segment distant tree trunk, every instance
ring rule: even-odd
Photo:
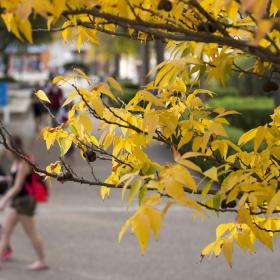
[[[115,54],[114,57],[114,74],[113,72],[114,78],[118,79],[120,75],[120,61],[121,55],[119,54]]]
[[[103,75],[108,76],[108,75],[110,71],[110,61],[107,59],[106,59],[103,65],[103,69],[104,71]]]
[[[140,51],[141,58],[142,60],[142,64],[140,72],[140,85],[142,86],[148,83],[149,80],[147,76],[150,70],[150,43],[148,42],[141,44]]]
[[[155,41],[155,45],[156,57],[157,65],[164,61],[164,45],[161,41],[157,40]]]
[[[6,54],[6,50],[9,44],[9,40],[5,41],[0,43],[2,43],[1,46],[0,51],[2,58],[4,68],[3,71],[4,76],[8,76],[9,68],[9,57],[7,53]]]
[[[4,76],[8,76],[9,72],[9,56],[5,53],[3,53],[3,61],[4,69],[3,73],[4,71]]]
[[[276,72],[275,71],[272,75],[272,79],[271,80],[276,83],[277,83],[278,87],[278,89],[276,91],[272,92],[272,96],[274,100],[274,104],[275,108],[279,106],[280,106],[280,80],[279,82],[280,77],[280,73]]]

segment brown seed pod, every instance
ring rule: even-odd
[[[95,161],[97,157],[96,158],[96,153],[93,151],[87,151],[83,153],[83,155],[86,159],[88,162],[93,162]]]
[[[172,5],[171,1],[167,0],[160,0],[159,4],[158,5],[158,10],[163,10],[167,12],[171,11],[173,6]]]
[[[235,200],[231,201],[228,203],[226,203],[226,199],[222,200],[221,204],[221,208],[224,209],[231,208],[235,208],[236,206],[236,202]]]
[[[272,81],[270,81],[266,82],[263,86],[263,91],[268,92],[274,91],[278,90],[279,87],[277,83]]]
[[[69,172],[67,172],[57,177],[57,180],[62,183],[65,183],[63,182],[68,181],[72,179],[73,177],[71,173]]]

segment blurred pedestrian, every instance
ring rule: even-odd
[[[73,104],[74,103],[70,103],[66,105],[62,107],[61,107],[57,113],[56,118],[57,123],[60,125],[62,125],[63,128],[65,128],[67,127],[68,117],[69,119],[68,114],[69,110],[72,108]],[[72,142],[72,144],[67,152],[65,156],[68,157],[70,157],[74,152],[74,145]]]
[[[53,75],[50,75],[50,79],[48,85],[47,91],[46,92],[51,103],[49,106],[51,113],[55,116],[56,116],[62,104],[64,97],[64,95],[62,89],[56,85],[52,83],[51,82],[53,78]],[[56,126],[57,124],[55,119],[52,119],[52,126]]]
[[[34,89],[32,93],[32,99],[33,111],[35,126],[35,131],[38,132],[39,132],[42,127],[42,126],[46,125],[46,117],[47,111],[43,104],[40,101],[36,96],[35,94],[39,89],[40,91],[41,87],[39,83],[36,83],[34,87]]]
[[[7,191],[10,185],[11,181],[11,179],[9,175],[8,177],[2,168],[1,166],[0,169],[0,195],[4,195]],[[3,253],[0,257],[0,261],[4,261],[9,259],[11,258],[13,253],[10,244],[8,244],[5,249]],[[0,223],[0,237],[2,233],[2,226]]]
[[[4,256],[10,243],[11,237],[18,222],[20,222],[25,232],[29,238],[32,244],[38,259],[38,260],[29,266],[29,270],[40,270],[49,268],[46,264],[45,259],[42,242],[38,235],[34,221],[34,217],[36,206],[36,199],[30,196],[28,191],[24,186],[28,179],[31,175],[32,171],[29,165],[19,157],[13,154],[13,160],[11,168],[10,177],[11,185],[9,189],[0,200],[0,210],[3,210],[7,206],[5,210],[5,215],[0,242],[0,256]],[[9,140],[9,145],[27,156],[31,156],[24,152],[21,137],[15,136]]]
[[[5,194],[9,186],[10,180],[10,176],[6,176],[6,174],[0,165],[0,195],[1,195]]]

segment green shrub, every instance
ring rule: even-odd
[[[227,97],[219,98],[219,97],[209,100],[209,106],[212,107],[223,107],[227,109],[239,110],[242,109],[272,109],[274,105],[273,100],[272,98],[264,97],[232,97],[231,96]]]
[[[225,129],[228,135],[230,140],[234,143],[237,144],[238,141],[240,137],[244,132],[242,129],[232,126],[225,126]]]
[[[13,83],[18,83],[18,81],[14,78],[10,76],[5,76],[0,78],[0,82]]]
[[[273,112],[273,106],[274,106],[272,98],[262,97],[238,97],[240,98],[232,97],[226,97],[222,98],[214,98],[208,102],[211,108],[218,107],[223,107],[228,110],[234,110],[238,111],[241,115],[233,115],[226,117],[230,122],[232,126],[237,127],[245,131],[249,130],[255,127],[262,125],[271,121],[270,116]]]
[[[127,104],[135,95],[136,93],[139,89],[139,85],[126,80],[122,81],[120,81],[120,84],[122,88],[124,93],[122,94],[116,91],[117,90],[112,90],[113,94],[118,97],[125,103]],[[119,103],[117,103],[110,99],[110,101],[109,101],[111,106],[118,107],[122,105]]]

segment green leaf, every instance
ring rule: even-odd
[[[145,185],[141,187],[139,192],[138,195],[138,201],[139,205],[141,205],[147,191],[147,189]]]
[[[142,181],[143,180],[140,179],[136,180],[135,184],[134,182],[130,189],[128,197],[128,201],[127,204],[128,206],[131,205],[132,202],[136,194],[140,189],[142,185]]]

